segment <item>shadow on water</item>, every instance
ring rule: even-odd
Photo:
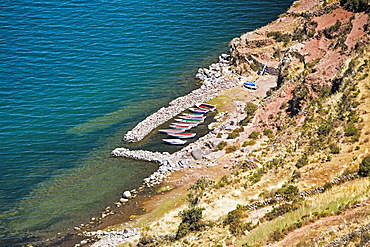
[[[180,150],[191,143],[193,143],[205,135],[210,131],[208,126],[213,120],[217,112],[209,112],[206,116],[205,122],[191,129],[186,131],[186,133],[196,133],[195,138],[183,139],[188,141],[185,145],[173,145],[165,143],[162,139],[171,138],[167,134],[158,132],[159,129],[168,129],[171,123],[176,122],[174,119],[181,115],[181,113],[163,124],[156,128],[142,140],[136,143],[123,143],[122,147],[128,148],[132,150],[146,150],[154,152],[167,152],[171,154]],[[188,111],[184,111],[184,113],[191,113]]]

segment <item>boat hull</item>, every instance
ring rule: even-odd
[[[196,106],[201,109],[204,109],[210,111],[214,111],[216,110],[216,106],[204,103],[200,103],[202,104],[197,104]]]
[[[195,113],[198,113],[205,114],[209,112],[209,110],[198,108],[189,108],[189,110]]]
[[[162,139],[163,141],[169,144],[176,145],[183,145],[187,143],[187,141],[186,140],[176,139]]]
[[[184,139],[185,138],[192,138],[196,136],[196,133],[168,133],[168,136],[178,138]]]
[[[181,133],[185,131],[187,129],[177,129],[171,128],[173,129],[162,129],[158,130],[159,132],[164,133]]]
[[[205,120],[206,117],[205,116],[203,117],[199,117],[185,116],[179,116],[180,119],[191,120]]]
[[[185,125],[187,126],[179,125],[175,125],[171,124],[169,127],[173,129],[181,129],[188,130],[194,127],[196,126],[194,125],[195,126],[191,125]]]
[[[174,120],[178,122],[193,123],[201,123],[205,121],[203,120],[188,119],[176,119]]]
[[[254,90],[258,89],[258,87],[255,83],[251,82],[245,82],[244,81],[243,86],[249,89],[253,89]]]

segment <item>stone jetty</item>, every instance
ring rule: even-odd
[[[240,84],[238,77],[230,68],[231,61],[231,55],[224,54],[219,57],[218,63],[213,64],[208,68],[199,69],[196,77],[203,82],[201,87],[182,97],[177,98],[170,102],[168,107],[163,107],[156,112],[152,114],[142,121],[135,127],[124,135],[123,141],[128,142],[136,142],[141,140],[154,129],[188,108],[194,106],[195,104],[204,102],[217,96],[219,92],[236,86]],[[231,78],[237,78],[235,79],[229,79]]]

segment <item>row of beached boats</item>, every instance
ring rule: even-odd
[[[167,134],[171,138],[161,139],[166,143],[176,145],[183,145],[187,143],[185,139],[194,138],[196,135],[196,133],[185,132],[195,127],[204,122],[206,118],[205,114],[211,111],[215,111],[216,107],[209,104],[201,103],[192,108],[188,108],[191,113],[183,113],[173,120],[176,121],[170,124],[168,129],[160,129],[159,132]]]

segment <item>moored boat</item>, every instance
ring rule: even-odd
[[[205,114],[200,114],[186,113],[182,113],[183,116],[198,117],[203,117],[204,115]]]
[[[170,125],[172,129],[172,125],[174,128],[175,126],[182,127],[195,127],[200,123],[196,123],[182,122],[177,122],[173,123]]]
[[[158,131],[162,133],[178,133],[183,132],[187,129],[178,129],[173,128],[169,129],[159,129]]]
[[[190,128],[197,126],[195,125],[185,125],[187,126],[179,125],[175,125],[171,124],[169,127],[173,129],[182,129],[187,130],[192,129]]]
[[[201,109],[205,109],[210,111],[214,111],[216,110],[216,106],[204,103],[200,103],[202,104],[197,104],[196,106]]]
[[[247,88],[256,90],[258,87],[254,82],[250,81],[247,81],[243,83],[243,86]]]
[[[187,143],[187,142],[186,140],[176,139],[162,139],[164,142],[175,145],[183,145]]]
[[[173,119],[178,122],[193,123],[202,123],[205,121],[202,119]]]
[[[179,138],[192,138],[196,136],[196,133],[167,133],[169,136]]]
[[[206,117],[205,116],[201,117],[197,117],[187,116],[179,116],[179,118],[189,120],[204,120]]]
[[[200,113],[204,114],[209,112],[209,110],[200,108],[189,108],[189,110],[195,113]]]

